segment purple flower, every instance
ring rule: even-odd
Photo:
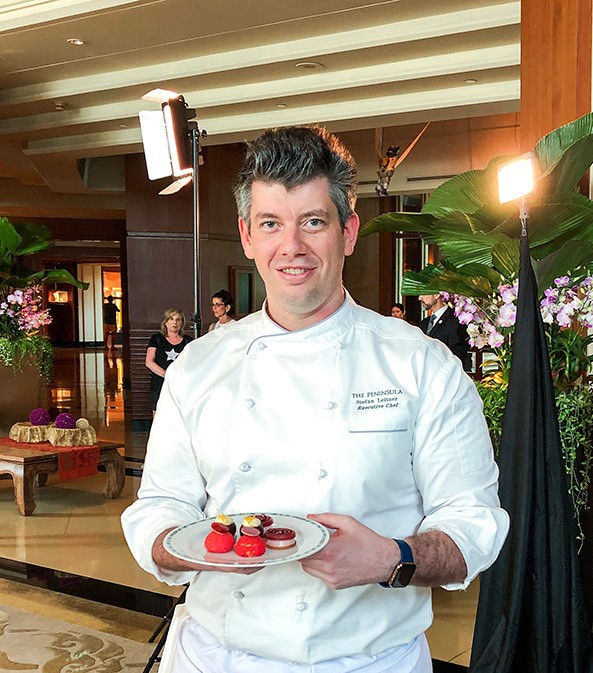
[[[557,278],[556,278],[554,282],[559,287],[564,287],[568,285],[570,281],[570,280],[569,276],[562,276]]]
[[[76,429],[76,417],[69,413],[61,413],[56,417],[55,422],[55,427],[62,429]]]
[[[29,422],[34,426],[44,426],[50,424],[51,420],[50,414],[46,409],[40,408],[36,408],[31,411],[29,415]]]

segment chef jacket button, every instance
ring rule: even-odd
[[[232,597],[238,600],[242,600],[244,597],[245,596],[243,592],[241,591],[234,591],[232,595],[234,596]]]
[[[321,468],[318,473],[318,478],[321,479],[327,477],[328,473],[325,469]]]
[[[249,463],[245,462],[239,466],[239,468],[240,470],[245,473],[250,471],[252,468],[252,467]]]
[[[324,404],[324,408],[327,410],[332,410],[336,407],[336,403],[333,401],[328,401]]]
[[[245,402],[246,406],[249,410],[251,408],[255,405],[255,401],[252,399],[246,399]]]
[[[295,609],[299,612],[303,612],[307,610],[308,609],[308,605],[306,602],[302,601],[303,602],[298,602],[295,607]]]
[[[267,347],[265,343],[260,341],[259,343],[258,341],[257,348],[258,350],[263,351]]]
[[[335,349],[338,351],[342,350],[343,348],[343,344],[341,342],[337,342],[335,345]]]

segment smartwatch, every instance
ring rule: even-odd
[[[407,586],[412,578],[416,569],[416,564],[414,563],[412,551],[408,543],[400,539],[394,539],[400,550],[401,556],[400,560],[394,568],[386,582],[379,582],[380,586],[387,588],[402,588]]]

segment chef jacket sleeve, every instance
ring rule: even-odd
[[[186,426],[173,391],[179,389],[182,375],[182,355],[169,367],[150,434],[138,498],[122,515],[122,524],[124,535],[133,555],[140,566],[161,581],[174,585],[188,583],[197,572],[171,572],[158,567],[152,559],[152,545],[157,536],[166,529],[195,522],[204,518],[203,508],[206,500],[204,480],[198,469],[189,430]]]

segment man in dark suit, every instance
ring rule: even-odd
[[[460,324],[452,309],[447,305],[440,294],[420,295],[419,300],[424,307],[430,311],[431,315],[421,321],[420,328],[425,334],[442,342],[462,361],[464,369],[468,369],[468,354],[469,346],[466,328]]]

